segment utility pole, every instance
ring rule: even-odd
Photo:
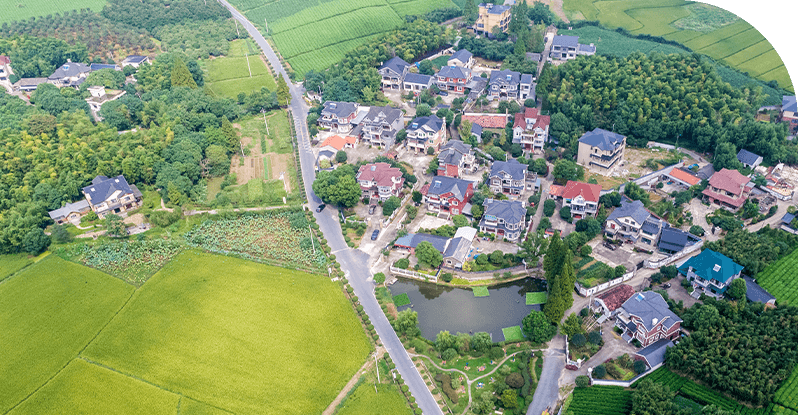
[[[248,58],[248,53],[245,53],[245,55],[247,63],[250,76],[251,79],[252,77],[252,76],[250,64]]]
[[[237,35],[240,39],[240,34],[237,23],[238,23],[238,20],[236,19],[234,19],[235,25],[237,31]]]

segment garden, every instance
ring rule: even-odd
[[[577,415],[612,415],[627,414],[631,412],[632,402],[631,392],[621,387],[609,386],[593,386],[591,387],[577,387],[574,391],[566,409],[565,407],[562,413]]]
[[[628,354],[624,354],[614,359],[609,359],[603,363],[595,367],[592,374],[593,378],[626,381],[633,379],[636,376],[646,371],[647,367],[644,361],[640,360],[633,360]]]
[[[223,217],[213,220],[209,219],[195,227],[183,236],[189,245],[213,252],[238,256],[247,259],[317,272],[324,270],[327,262],[318,239],[311,231],[310,223],[302,210],[289,210],[279,212],[247,213],[239,216]]]

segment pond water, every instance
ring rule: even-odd
[[[523,318],[533,310],[540,310],[540,305],[525,305],[526,292],[545,291],[545,281],[532,278],[528,278],[489,287],[489,297],[475,297],[471,289],[448,287],[420,281],[399,278],[390,288],[392,295],[407,293],[412,304],[398,308],[400,311],[409,308],[418,313],[419,327],[425,338],[434,340],[440,331],[446,330],[453,334],[460,332],[465,333],[487,332],[491,335],[494,342],[504,341],[503,328],[514,326],[521,326]]]

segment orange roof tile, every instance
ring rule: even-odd
[[[558,197],[562,197],[563,193],[564,193],[565,187],[563,186],[555,185],[551,185],[549,190],[549,194],[552,196]]]
[[[673,168],[670,173],[670,176],[674,178],[682,181],[692,186],[701,182],[700,178],[690,173],[678,168]]]
[[[573,181],[568,181],[563,192],[562,197],[566,199],[572,199],[580,195],[587,201],[594,202],[598,202],[600,197],[601,186],[597,184],[591,184]]]
[[[356,137],[347,137],[345,138],[338,135],[334,135],[327,138],[321,145],[321,147],[330,146],[340,151],[344,148],[346,144],[354,144],[356,141]]]

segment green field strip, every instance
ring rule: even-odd
[[[598,17],[600,22],[605,26],[612,28],[621,27],[632,32],[645,26],[642,23],[628,15],[623,9],[619,8],[619,2],[600,1],[593,4],[599,11]]]
[[[645,26],[635,31],[635,33],[643,33],[658,36],[663,36],[680,30],[670,25],[674,22],[690,14],[682,6],[668,6],[670,7],[648,8],[642,8],[627,10],[627,14],[639,21]]]
[[[478,286],[476,287],[472,287],[472,290],[475,297],[488,297],[489,295],[489,291],[487,287],[483,286]]]
[[[580,12],[584,16],[585,20],[597,20],[599,11],[594,5],[592,0],[563,0],[563,9],[566,10]]]
[[[230,2],[232,4],[242,13],[256,8],[264,7],[281,0],[263,1],[265,0],[235,0]]]
[[[23,1],[5,1],[0,4],[0,23],[27,20],[32,17],[39,17],[59,13],[63,14],[66,12],[88,8],[94,12],[100,12],[107,3],[107,0],[76,0],[62,1],[40,0],[27,0]]]
[[[766,81],[774,80],[778,82],[779,86],[791,92],[795,92],[792,89],[794,85],[787,69],[786,66],[783,65],[762,74],[758,77]]]
[[[771,49],[771,50],[754,59],[751,59],[737,66],[738,69],[742,71],[747,72],[753,77],[757,77],[760,75],[775,69],[784,65],[783,62],[778,54],[775,50]]]
[[[770,51],[772,48],[771,44],[766,40],[763,40],[757,43],[721,59],[732,67],[735,67],[740,64]]]
[[[724,57],[757,43],[765,38],[755,29],[752,27],[749,29],[738,33],[728,38],[721,39],[714,43],[704,46],[696,51],[712,56]]]
[[[503,328],[502,331],[505,341],[524,341],[524,337],[520,326],[513,326],[511,327]]]
[[[380,33],[332,45],[298,55],[288,59],[294,71],[301,75],[310,70],[320,70],[325,69],[342,60],[347,53],[359,46],[383,35],[384,34]]]
[[[702,48],[750,29],[751,25],[742,20],[729,25],[728,25],[699,37],[689,40],[684,44],[694,50]]]
[[[305,9],[284,19],[274,21],[274,23],[270,23],[270,30],[274,33],[278,33],[325,21],[332,18],[370,7],[382,7],[389,4],[384,0],[348,0],[344,2],[339,1],[327,2],[311,7]]]
[[[667,34],[667,35],[662,36],[669,40],[675,41],[684,44],[689,41],[696,38],[704,35],[704,33],[691,30],[679,30],[679,31]]]
[[[774,398],[774,402],[791,409],[798,410],[798,367],[796,367],[788,378],[775,393]]]
[[[450,0],[408,0],[410,1],[389,2],[390,7],[400,16],[417,15],[422,15],[437,9],[448,8],[453,8],[457,6]]]

